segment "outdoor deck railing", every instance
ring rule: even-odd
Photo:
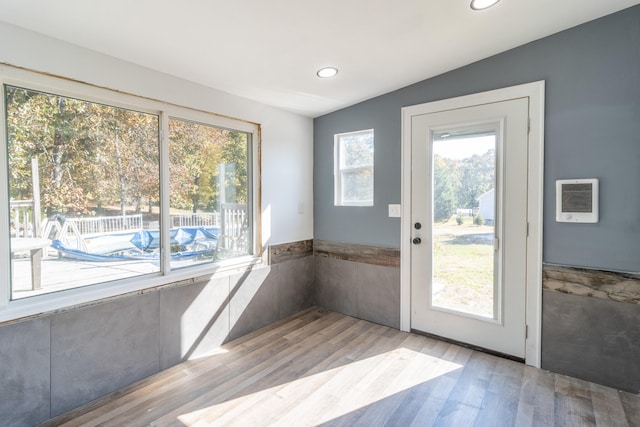
[[[66,221],[74,224],[79,233],[83,235],[98,233],[106,233],[133,230],[139,230],[143,228],[143,219],[142,214],[136,214],[132,215],[97,217],[83,217],[79,218],[67,217]]]
[[[171,223],[172,227],[220,227],[220,213],[216,212],[211,213],[184,213],[171,215]]]
[[[248,253],[249,245],[248,237],[249,219],[246,204],[234,204],[228,203],[221,206],[221,212],[179,214],[171,215],[171,221],[172,227],[216,227],[220,228],[217,250],[226,250],[236,253]],[[45,220],[43,236],[50,239],[59,239],[67,246],[86,251],[85,236],[99,234],[141,230],[145,228],[142,213],[133,215],[98,217],[60,217],[53,220]],[[19,222],[13,221],[17,230],[26,230],[31,221],[24,209],[32,209],[29,201],[18,202],[12,204],[12,209],[17,209],[13,215],[16,218],[23,218]],[[26,231],[22,231],[19,236],[23,236]]]
[[[143,221],[142,214],[135,214],[133,215],[98,217],[63,218],[61,222],[59,217],[52,220],[46,219],[43,225],[43,236],[52,240],[57,239],[61,240],[64,245],[80,250],[87,251],[85,237],[90,235],[135,230],[141,230],[143,227]]]
[[[221,215],[221,235],[218,243],[219,249],[224,249],[231,250],[235,252],[248,253],[248,213],[246,204],[235,204],[228,203],[222,204]]]
[[[34,196],[31,200],[10,200],[11,220],[11,235],[14,237],[22,237],[27,238],[40,237],[41,227],[41,207],[39,195],[40,193],[38,164],[37,158],[31,158],[31,169],[32,189]]]
[[[11,233],[12,237],[36,237],[37,233],[34,215],[34,200],[15,200],[10,201],[11,217]]]

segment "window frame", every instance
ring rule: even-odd
[[[334,206],[370,207],[374,206],[375,193],[375,176],[374,172],[375,156],[375,137],[374,128],[335,134],[334,137]],[[374,146],[374,153],[371,164],[366,166],[351,167],[345,168],[340,167],[341,162],[340,151],[342,143],[341,137],[357,135],[359,134],[371,134]],[[368,171],[371,171],[372,180],[371,183],[371,192],[372,196],[371,200],[359,201],[345,201],[342,189],[344,180],[343,175],[348,173]]]
[[[169,138],[168,125],[169,117],[196,122],[225,129],[241,131],[249,135],[247,178],[247,200],[250,219],[253,254],[221,261],[190,266],[172,270],[170,266],[170,252],[165,245],[161,252],[161,267],[159,272],[37,295],[26,298],[11,300],[11,259],[9,238],[0,242],[0,323],[60,310],[126,294],[141,293],[146,290],[184,281],[194,282],[220,272],[233,271],[266,262],[261,242],[260,212],[261,173],[260,156],[261,134],[260,125],[256,123],[114,90],[68,79],[0,64],[0,87],[3,95],[0,104],[0,221],[0,235],[10,236],[8,164],[5,100],[5,84],[27,89],[99,103],[159,116],[160,229],[163,242],[169,242],[169,215]]]

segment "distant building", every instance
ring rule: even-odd
[[[478,197],[479,205],[479,212],[482,217],[487,225],[493,225],[495,221],[495,189],[493,188]]]

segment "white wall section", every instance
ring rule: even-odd
[[[0,21],[0,39],[4,41],[0,46],[0,62],[132,94],[260,124],[262,135],[262,242],[264,246],[313,238],[313,123],[311,119],[152,70],[26,30]],[[247,59],[239,67],[261,67],[247,51]],[[303,214],[298,213],[298,203],[303,203],[305,207]],[[201,54],[216,54],[204,50]]]

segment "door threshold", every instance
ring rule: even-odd
[[[416,334],[448,343],[453,344],[473,350],[481,352],[506,359],[525,364],[525,359],[504,353],[482,347],[459,341],[433,334],[414,329],[413,328],[409,331]]]

